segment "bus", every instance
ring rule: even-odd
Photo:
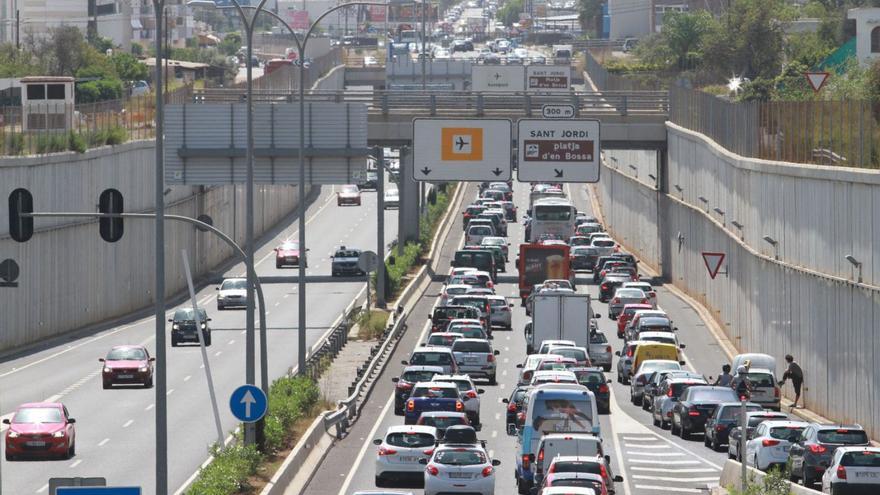
[[[586,433],[600,436],[600,425],[597,405],[594,394],[582,385],[570,384],[544,384],[531,389],[524,398],[521,413],[525,418],[521,428],[517,430],[517,454],[516,477],[520,493],[528,493],[533,484],[534,476],[533,466],[535,451],[542,436],[551,433]]]
[[[532,243],[538,242],[544,234],[551,234],[557,236],[561,239],[566,241],[574,234],[576,227],[576,216],[577,210],[568,198],[543,198],[535,201],[531,208],[528,229],[528,241]]]

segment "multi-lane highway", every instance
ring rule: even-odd
[[[154,432],[155,390],[135,388],[101,389],[101,365],[98,361],[115,344],[142,344],[155,354],[154,319],[142,318],[80,338],[64,342],[0,363],[0,410],[6,419],[21,402],[58,401],[64,403],[76,421],[76,455],[70,460],[44,460],[2,461],[2,494],[47,493],[49,477],[97,476],[106,478],[111,485],[141,485],[144,494],[155,493]],[[169,338],[168,361],[169,443],[169,488],[178,490],[208,457],[208,445],[217,440],[200,351],[196,346],[170,348]],[[337,207],[335,188],[327,185],[307,211],[307,239],[310,247],[308,274],[330,275],[330,256],[339,245],[376,250],[376,192],[364,191],[362,207]],[[245,361],[244,310],[216,311],[216,289],[212,284],[197,292],[198,303],[207,309],[213,331],[213,343],[208,352],[225,434],[237,426],[227,406],[231,390],[244,383]],[[297,296],[295,284],[273,284],[264,286],[267,309],[270,379],[278,378],[297,362]],[[310,347],[339,318],[342,311],[363,288],[363,283],[312,283],[308,290],[308,319],[307,342]],[[296,268],[275,269],[273,249],[283,240],[297,240],[298,224],[293,215],[265,239],[256,254],[258,275],[296,275]],[[386,244],[397,237],[397,210],[386,210]],[[243,276],[243,267],[238,264],[226,272],[226,276]],[[169,318],[175,309],[168,307]]]
[[[601,425],[606,451],[611,455],[613,472],[623,476],[624,482],[617,484],[617,493],[639,495],[670,493],[707,493],[707,486],[717,483],[726,455],[705,448],[700,439],[685,441],[652,424],[649,414],[630,403],[628,387],[613,381],[611,414],[601,418]],[[392,414],[392,378],[400,372],[399,363],[425,338],[426,326],[414,323],[402,341],[364,410],[363,415],[348,436],[332,449],[306,489],[307,495],[349,495],[358,490],[374,489],[376,447],[371,443],[373,439],[382,437],[389,426],[403,424],[403,418]],[[506,405],[500,400],[508,397],[518,378],[517,365],[526,357],[525,342],[522,330],[527,319],[523,309],[516,305],[514,309],[513,331],[494,331],[494,347],[501,351],[497,387],[479,381],[478,386],[486,390],[482,398],[483,427],[478,436],[488,442],[487,448],[491,456],[501,461],[496,478],[496,493],[516,494],[514,471],[516,450],[515,438],[506,434],[504,421]],[[679,337],[687,346],[685,357],[688,366],[706,375],[717,375],[726,358],[698,315],[690,306],[660,286],[658,290],[660,306],[668,312],[679,328]],[[413,322],[425,322],[440,292],[441,282],[434,282],[427,290],[410,317]],[[607,306],[594,300],[596,312],[602,315],[599,324],[615,350],[620,350],[622,341],[616,338],[615,323],[607,319]],[[580,211],[593,211],[584,185],[572,185],[565,189]],[[448,266],[449,257],[461,243],[460,222],[457,228],[453,228],[441,254],[440,267]],[[527,201],[528,185],[515,183],[515,200],[522,211]],[[500,284],[498,292],[516,302],[517,288],[514,284]],[[522,226],[510,226],[510,240],[513,247],[523,240]],[[580,285],[578,290],[597,295],[596,286]],[[420,485],[404,485],[396,486],[421,494]],[[476,187],[471,186],[466,193],[465,201],[476,196]],[[607,376],[613,379],[616,375],[614,366]],[[341,470],[337,466],[352,466]],[[510,263],[508,269],[516,273]]]

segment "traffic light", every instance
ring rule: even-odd
[[[9,229],[11,238],[18,242],[26,242],[33,236],[33,217],[22,217],[21,214],[26,213],[33,213],[33,198],[31,193],[27,189],[21,188],[13,190],[9,197]]]
[[[117,189],[106,189],[101,194],[99,198],[99,212],[105,214],[119,214],[123,213],[123,196]],[[99,219],[99,229],[101,238],[108,242],[116,242],[122,238],[124,232],[123,223],[123,218],[119,217],[113,218],[107,218],[103,217]]]

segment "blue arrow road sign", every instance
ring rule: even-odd
[[[232,394],[230,400],[230,408],[234,416],[239,420],[243,422],[250,423],[258,421],[264,416],[267,410],[267,398],[263,391],[258,387],[251,385],[244,385],[237,388]]]
[[[141,487],[58,487],[55,491],[55,495],[141,495]]]

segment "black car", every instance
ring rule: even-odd
[[[597,409],[600,414],[610,414],[610,389],[608,385],[612,380],[606,378],[601,368],[585,367],[576,367],[567,369],[573,372],[577,378],[579,384],[584,386],[594,394],[596,401]]]
[[[571,268],[574,270],[587,270],[591,268],[593,260],[595,259],[595,249],[588,246],[572,246],[570,253]]]
[[[469,205],[462,214],[463,218],[462,225],[464,230],[466,231],[469,225],[470,220],[475,218],[487,209],[485,206],[477,205]]]
[[[450,321],[454,319],[469,319],[480,320],[480,310],[474,307],[468,306],[458,306],[448,305],[446,306],[439,306],[435,307],[430,317],[432,324],[431,333],[440,332],[444,332]]]
[[[507,404],[506,413],[506,429],[509,435],[513,435],[515,430],[518,426],[517,421],[517,416],[522,410],[523,401],[531,387],[527,385],[524,385],[515,387],[509,398],[502,399],[503,403]]]
[[[167,320],[172,323],[171,334],[171,346],[176,347],[179,343],[188,342],[199,344],[199,337],[196,328],[195,314],[192,308],[180,308],[175,311],[173,318]],[[204,309],[199,309],[199,317],[205,346],[211,346],[211,331],[209,325],[211,318],[208,317]]]
[[[344,276],[361,276],[366,274],[358,265],[358,260],[362,252],[361,250],[348,248],[343,246],[333,254],[331,258],[331,276],[335,277]]]
[[[613,296],[616,289],[624,283],[632,281],[631,277],[627,275],[612,273],[605,277],[600,284],[599,299],[600,302],[607,303]]]
[[[357,185],[359,189],[363,190],[368,189],[372,190],[376,190],[378,185],[378,173],[374,170],[368,170],[363,178],[359,181]]]
[[[636,260],[631,254],[625,253],[616,253],[611,255],[601,256],[597,258],[592,268],[593,272],[593,279],[597,284],[600,280],[600,272],[605,268],[605,264],[609,262],[620,262],[622,261],[635,268],[636,266]]]
[[[860,425],[846,425],[810,424],[802,433],[797,441],[793,442],[789,451],[788,464],[791,468],[790,477],[792,481],[803,480],[804,487],[809,487],[821,479],[824,472],[828,467],[837,448],[844,446],[869,446],[869,439],[866,433]]]
[[[714,412],[716,407],[720,404],[730,402],[736,402],[740,399],[732,388],[720,386],[695,386],[687,389],[674,406],[672,412],[671,431],[673,435],[677,434],[683,439],[689,439],[692,433],[703,431],[707,420]]]
[[[740,402],[729,403],[719,404],[712,415],[707,419],[705,427],[704,444],[716,451],[722,451],[721,444],[727,444],[730,431],[733,427],[738,427],[742,409]],[[758,404],[754,403],[746,403],[746,412],[761,411],[762,407]]]
[[[451,49],[452,53],[461,51],[464,52],[473,51],[474,47],[473,42],[468,40],[462,40],[453,40]]]
[[[469,250],[460,250],[455,252],[453,260],[449,263],[454,267],[471,267],[489,273],[492,278],[493,282],[497,279],[497,267],[495,263],[495,256],[490,250],[479,250],[471,249]]]

